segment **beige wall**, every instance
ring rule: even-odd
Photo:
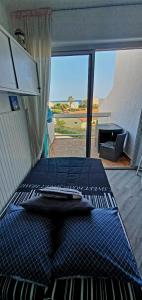
[[[132,158],[134,149],[137,130],[141,111],[142,107],[142,50],[126,50],[117,52],[116,63],[116,69],[115,73],[114,84],[111,92],[106,99],[102,101],[100,111],[111,111],[111,119],[110,121],[115,123],[121,126],[129,132],[129,139],[125,150],[131,159]]]
[[[142,5],[137,6],[133,5],[129,6],[111,7],[106,8],[84,9],[61,11],[53,13],[53,45],[57,47],[64,46],[68,46],[86,44],[86,45],[104,41],[108,42],[113,40],[114,41],[130,39],[142,39]]]
[[[108,42],[113,40],[114,41],[130,39],[134,40],[137,39],[142,39],[142,5],[131,5],[129,6],[120,6],[103,8],[70,10],[53,12],[52,19],[53,23],[52,30],[52,34],[53,46],[59,47],[62,46],[87,44],[92,44],[104,41]],[[0,5],[0,24],[9,31],[12,31],[11,21],[9,17],[9,13],[8,8],[4,5],[1,0]]]

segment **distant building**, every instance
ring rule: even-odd
[[[52,108],[54,107],[54,105],[59,103],[62,104],[69,104],[68,101],[69,100],[65,100],[51,101],[50,99],[49,103],[49,107]],[[75,109],[78,108],[82,100],[76,100],[71,104],[71,108],[74,108],[72,109],[76,108]]]
[[[73,101],[75,102],[71,103],[71,108],[76,109],[79,107],[79,102],[77,101]]]

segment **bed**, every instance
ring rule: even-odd
[[[118,299],[138,300],[142,299],[142,281],[118,209],[106,175],[102,165],[101,160],[86,158],[51,158],[47,159],[41,159],[31,171],[9,201],[8,207],[1,213],[1,228],[0,235],[1,244],[0,291],[1,299],[53,299],[76,300],[80,299],[89,300],[97,299],[112,300]],[[27,213],[20,205],[23,201],[39,194],[39,189],[47,186],[55,186],[72,188],[80,190],[88,201],[92,203],[95,207],[90,216],[70,216],[63,218],[50,218],[43,216]]]

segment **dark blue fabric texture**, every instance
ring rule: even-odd
[[[52,221],[43,216],[42,215],[42,219],[38,214],[34,214],[27,212],[22,208],[12,205],[9,210],[5,216],[1,221],[0,230],[0,274],[19,276],[17,277],[23,278],[37,282],[47,285],[50,279],[51,275],[51,270],[50,253],[52,248],[52,244],[51,233],[53,228]]]
[[[51,218],[37,213],[27,212],[21,207],[11,206],[1,221],[0,228],[0,273],[11,276],[16,276],[47,285],[50,279],[62,277],[78,276],[85,276],[114,278],[131,280],[141,284],[141,281],[133,254],[132,253],[126,238],[125,233],[121,224],[117,209],[95,209],[86,216],[71,216]],[[22,201],[27,199],[27,191],[34,189],[39,189],[39,185],[50,185],[69,186],[75,188],[75,186],[82,187],[81,191],[85,194],[94,195],[98,196],[101,192],[104,198],[104,192],[111,193],[110,186],[100,160],[86,158],[55,158],[53,159],[41,159],[32,170],[26,178],[18,191],[26,192],[23,197]]]
[[[82,188],[81,191],[85,190],[85,194],[93,194],[98,193],[101,188],[106,189],[107,192],[111,192],[111,189],[101,161],[98,159],[71,157],[70,158],[66,157],[67,158],[59,158],[41,159],[32,170],[26,178],[23,183],[25,184],[50,185],[68,186],[73,187],[77,186]],[[91,191],[90,187],[96,187]]]
[[[95,209],[88,215],[81,217],[71,216],[66,218],[64,225],[59,235],[60,243],[59,247],[56,252],[53,261],[54,276],[58,278],[63,277],[77,276],[78,275],[84,276],[101,277],[131,280],[137,283],[142,283],[138,272],[136,263],[126,238],[119,218],[117,209]]]
[[[142,284],[137,268],[137,266],[121,225],[117,209],[95,209],[87,215],[81,216],[73,216],[50,218],[46,216],[34,213],[26,212],[23,208],[12,205],[5,217],[1,220],[0,235],[0,273],[18,277],[47,285],[51,279],[76,276],[101,277],[132,281],[139,284]]]

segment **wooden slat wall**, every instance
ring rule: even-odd
[[[0,210],[5,206],[10,197],[31,168],[31,156],[29,140],[28,133],[26,117],[26,112],[21,110],[21,111],[12,112],[0,114]]]

